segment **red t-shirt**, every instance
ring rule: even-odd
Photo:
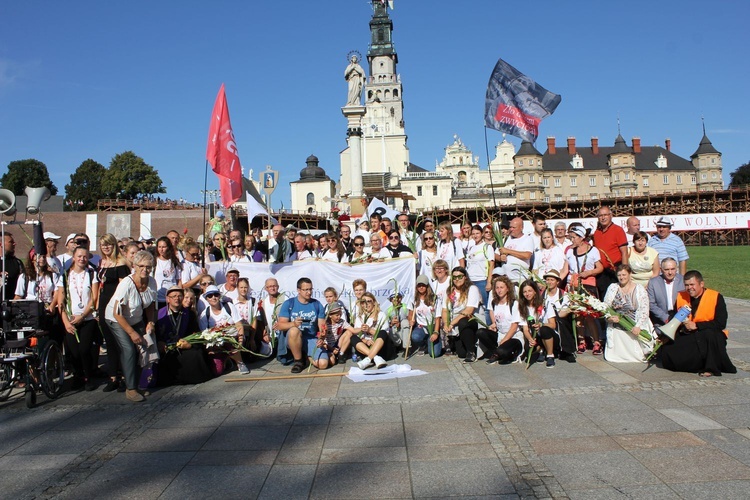
[[[607,228],[603,230],[599,228],[593,233],[593,242],[595,247],[603,254],[601,260],[602,264],[605,269],[613,269],[622,262],[622,256],[620,248],[627,245],[627,237],[625,231],[619,226],[611,223]]]

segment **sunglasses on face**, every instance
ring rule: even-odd
[[[424,237],[425,241],[429,240],[433,240],[436,238],[432,237],[425,237],[425,239]]]
[[[233,249],[238,248],[243,248],[243,245],[230,245],[227,247]]]
[[[354,243],[353,246],[358,247],[363,247],[364,245],[364,243]]]
[[[461,280],[465,278],[466,277],[462,274],[458,274],[456,275],[452,275],[452,279],[455,281],[456,280]]]
[[[200,253],[189,253],[190,256],[197,259],[198,258],[200,257]]]
[[[205,295],[206,299],[217,298],[221,295],[217,293],[210,293],[212,294],[207,294]]]
[[[373,304],[374,302],[373,300],[369,299],[365,300],[362,300],[362,303],[365,304]]]
[[[201,286],[205,287],[210,285],[213,283],[211,282],[200,282],[200,286]]]
[[[390,240],[396,240],[400,239],[399,236],[394,235],[389,237]]]

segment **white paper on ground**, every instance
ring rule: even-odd
[[[384,368],[372,370],[362,370],[356,367],[351,367],[346,377],[355,382],[372,381],[415,376],[427,374],[427,372],[420,370],[413,370],[409,364],[394,364]]]

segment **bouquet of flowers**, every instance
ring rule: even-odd
[[[179,340],[184,341],[191,345],[203,345],[207,348],[226,352],[241,351],[250,352],[240,344],[237,338],[237,330],[235,325],[227,325],[223,326],[216,326],[197,333],[191,334]],[[168,351],[177,349],[178,343],[170,344],[167,348]]]
[[[607,310],[605,313],[605,318],[617,317],[618,321],[616,324],[623,328],[626,332],[630,332],[637,326],[635,320],[628,315],[620,313],[618,313],[616,309],[620,306],[624,305],[624,302],[621,298],[619,292],[615,297],[612,307],[607,306]],[[650,333],[642,328],[638,335],[639,339],[649,343],[653,339]]]
[[[571,290],[566,293],[569,301],[569,308],[576,316],[598,318],[604,316],[608,308],[608,306],[593,296],[584,291],[576,290]]]

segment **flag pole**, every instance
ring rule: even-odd
[[[203,192],[204,196],[203,203],[203,225],[201,230],[203,235],[203,250],[201,253],[201,268],[205,268],[205,254],[207,234],[206,227],[206,211],[207,189],[208,165],[209,163],[207,159],[205,162],[204,189]]]
[[[495,195],[493,178],[492,180],[491,164],[489,156],[488,143],[487,132],[487,128],[488,127],[484,126],[484,133],[485,145],[487,160],[487,164],[489,173],[490,185],[492,195],[493,203],[497,217],[498,208]]]

